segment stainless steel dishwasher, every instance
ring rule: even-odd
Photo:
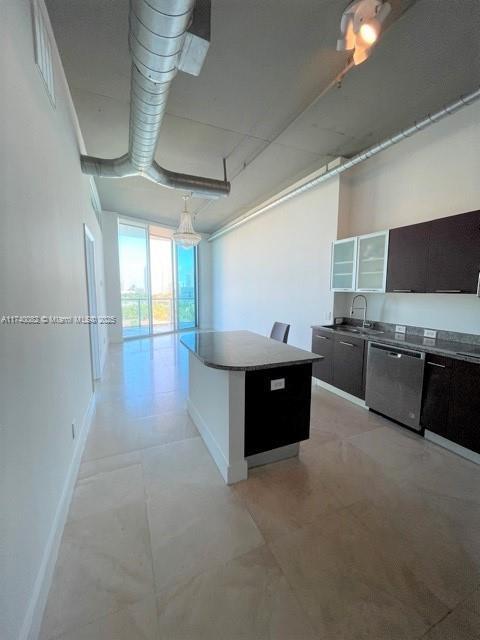
[[[417,351],[370,342],[368,352],[365,401],[368,407],[413,429],[420,431],[420,416],[425,358],[425,354]]]

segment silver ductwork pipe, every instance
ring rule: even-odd
[[[284,203],[330,179],[339,175],[405,139],[419,132],[463,108],[480,100],[480,88],[464,96],[433,114],[429,115],[422,120],[347,160],[336,167],[326,171],[320,175],[292,189],[276,199],[247,213],[214,232],[209,238],[210,242],[224,235],[277,206]]]
[[[168,188],[179,189],[207,198],[214,198],[226,195],[230,192],[230,183],[226,180],[218,180],[173,172],[163,168],[154,161],[160,128],[164,117],[170,86],[177,73],[188,29],[191,23],[195,0],[130,0],[129,29],[129,45],[132,58],[131,87],[131,102],[128,152],[119,158],[104,159],[81,155],[81,166],[84,173],[98,177],[117,178],[141,176]]]

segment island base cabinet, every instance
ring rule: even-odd
[[[250,456],[302,441],[309,438],[310,424],[311,384],[312,364],[300,364],[293,366],[264,369],[256,371],[247,371],[245,378],[245,457]]]

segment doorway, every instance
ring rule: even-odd
[[[124,339],[168,333],[197,327],[197,251],[195,247],[187,248],[176,246],[172,238],[172,230],[160,226],[128,220],[120,220],[118,227],[122,317],[122,331]]]

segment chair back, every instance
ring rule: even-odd
[[[290,326],[289,324],[278,322],[274,322],[273,326],[271,331],[270,338],[284,343],[287,343]]]

